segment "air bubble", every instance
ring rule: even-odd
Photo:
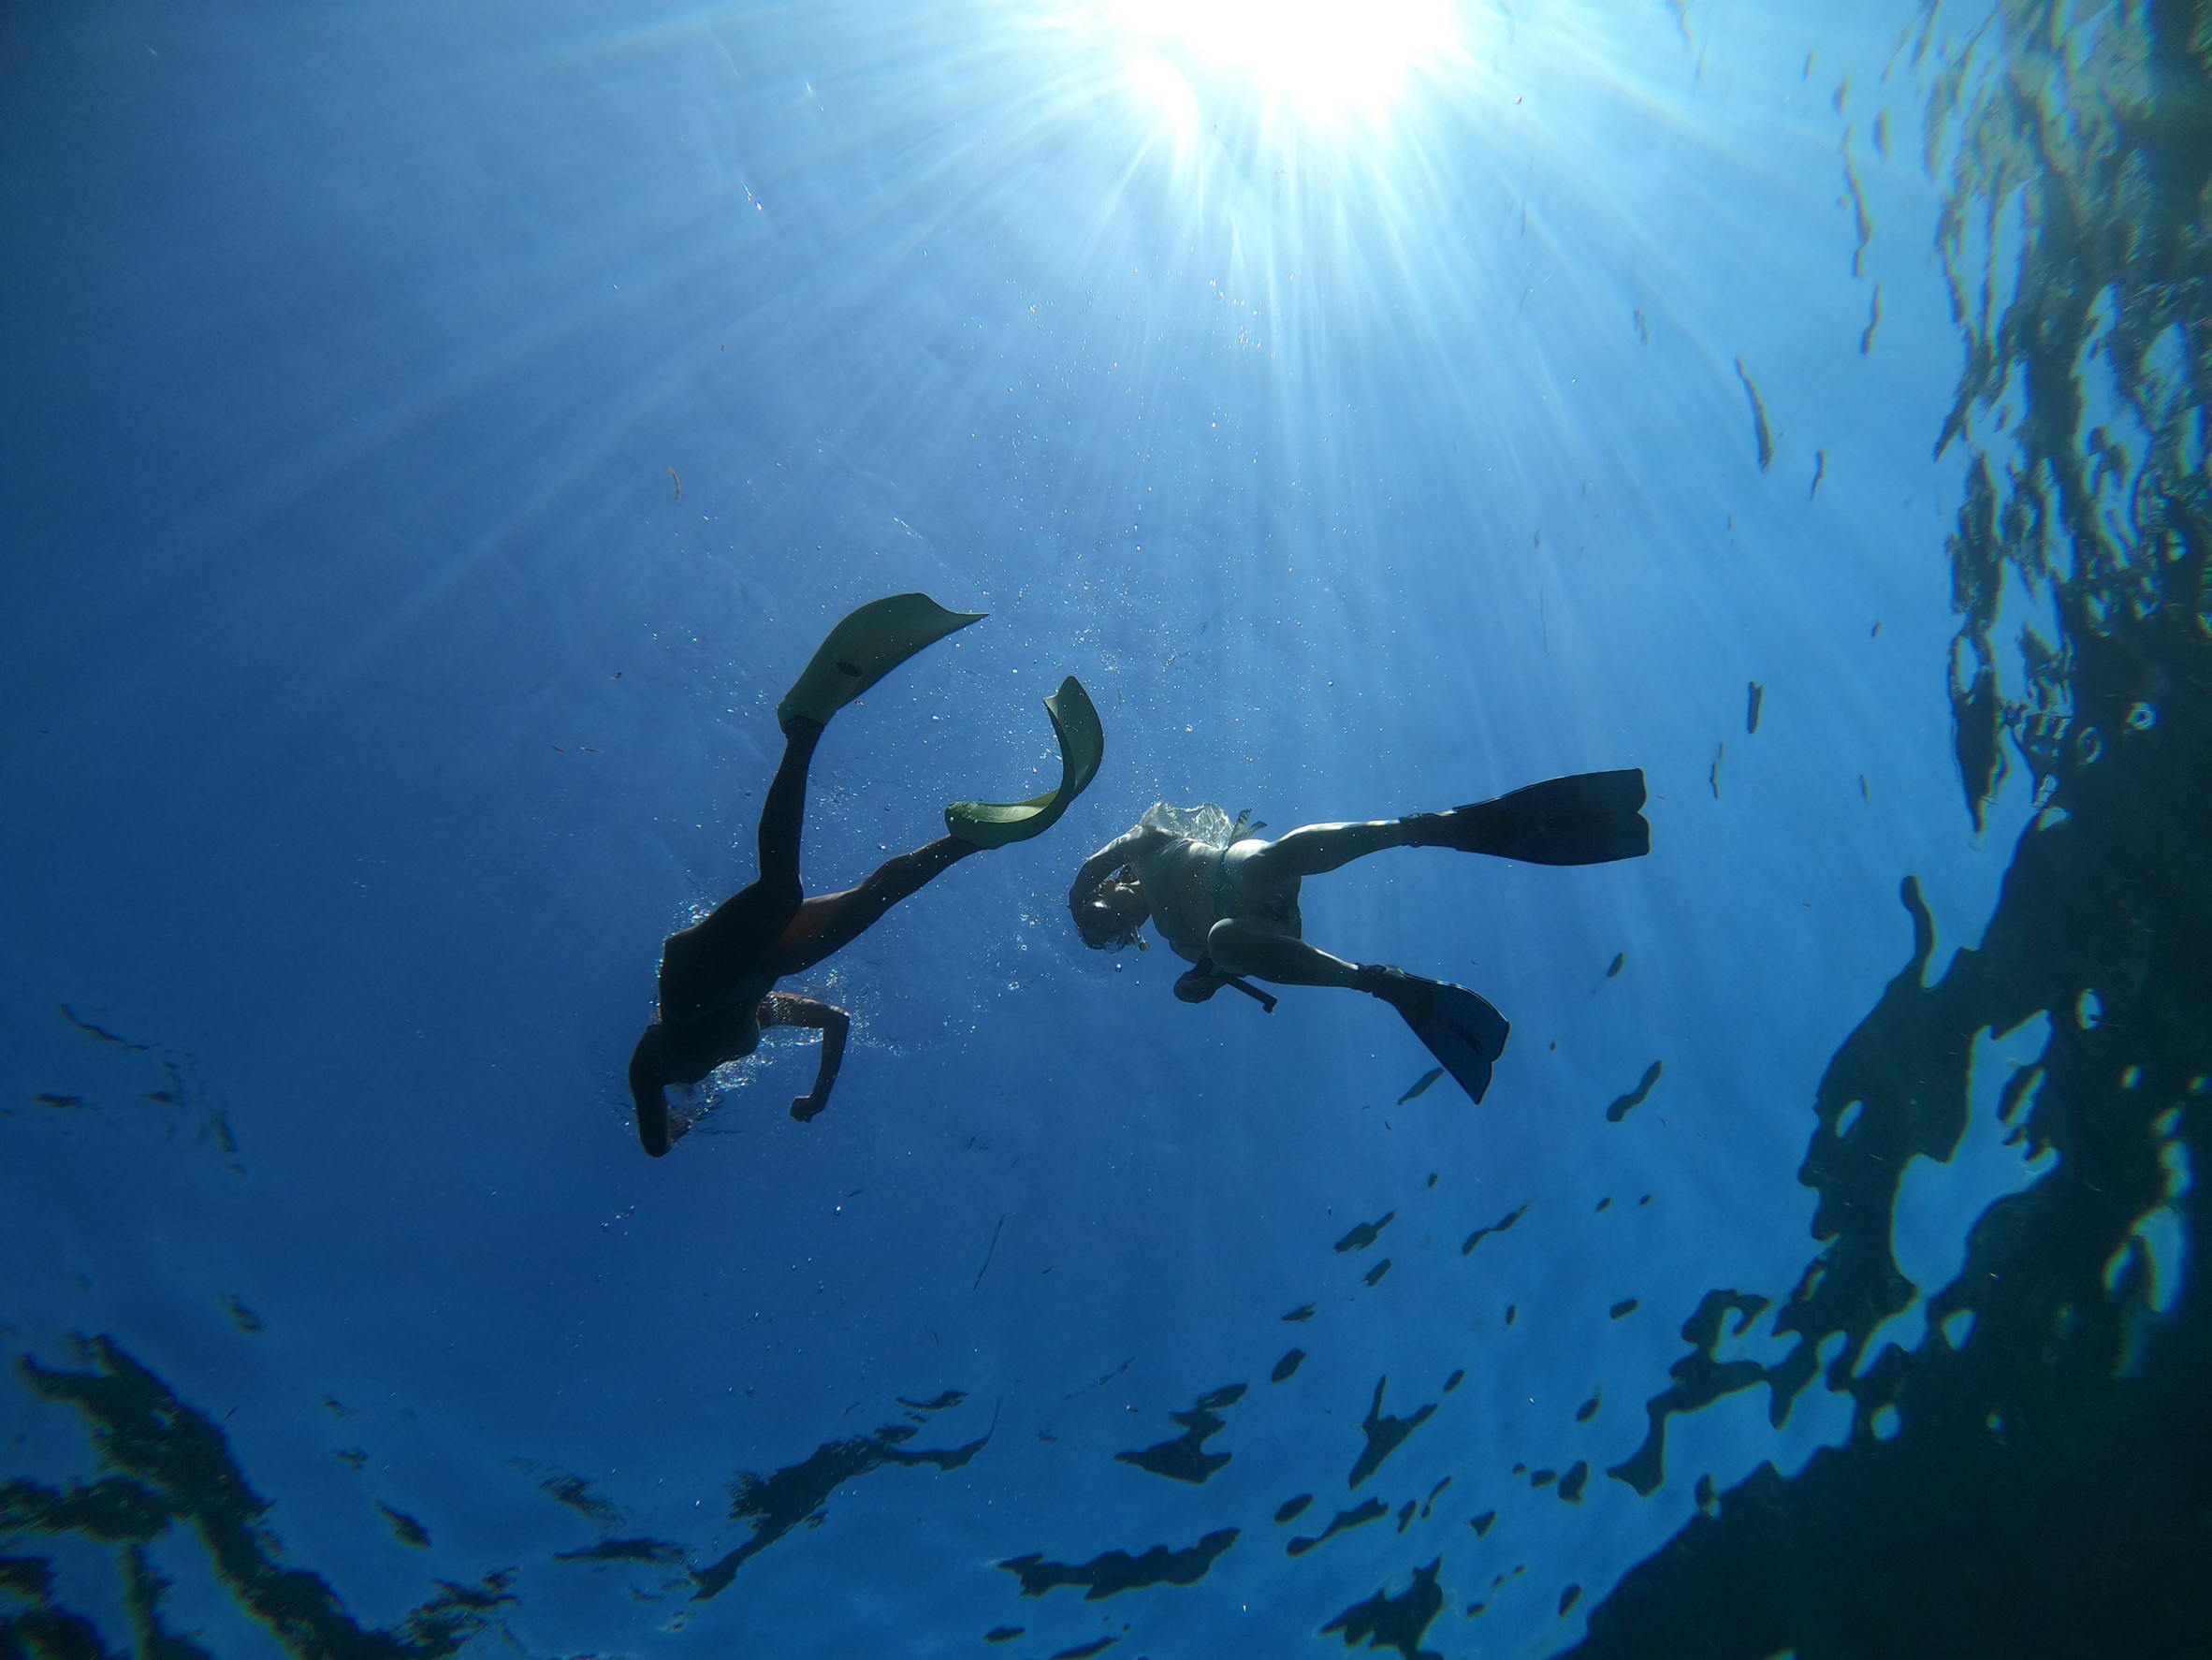
[[[2132,705],[2125,719],[2130,729],[2137,732],[2148,730],[2156,724],[2159,713],[2152,705],[2140,701]]]
[[[2102,737],[2095,727],[2084,725],[2077,730],[2074,740],[2077,761],[2084,765],[2093,764],[2102,752]]]

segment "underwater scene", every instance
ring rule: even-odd
[[[16,3],[0,9],[0,1657],[846,1656],[1844,1657],[2190,1653],[2212,1618],[2212,1333],[2201,1252],[2212,1104],[2212,7],[2204,0],[926,0]]]

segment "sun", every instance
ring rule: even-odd
[[[1108,17],[1133,57],[1131,79],[1172,117],[1187,117],[1192,108],[1238,92],[1257,98],[1266,118],[1294,115],[1308,124],[1330,127],[1357,118],[1379,125],[1412,78],[1462,55],[1458,16],[1449,0],[1105,0]]]

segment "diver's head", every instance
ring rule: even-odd
[[[1125,868],[1120,874],[1102,880],[1091,896],[1072,908],[1077,929],[1089,949],[1119,952],[1133,943],[1143,950],[1145,943],[1138,931],[1150,915],[1149,903],[1134,873]]]

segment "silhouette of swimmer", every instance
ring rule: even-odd
[[[908,658],[983,615],[949,612],[920,593],[871,601],[837,623],[778,709],[786,748],[757,826],[760,878],[699,923],[666,939],[660,967],[658,1017],[639,1040],[628,1068],[640,1140],[648,1155],[661,1158],[690,1127],[690,1117],[667,1107],[664,1086],[695,1085],[722,1064],[754,1052],[764,1029],[779,1026],[820,1029],[823,1043],[814,1087],[791,1104],[792,1116],[806,1122],[823,1109],[840,1068],[851,1021],[845,1011],[817,999],[772,990],[777,980],[809,969],[851,941],[901,900],[969,854],[1037,836],[1051,825],[1094,778],[1103,750],[1102,730],[1087,694],[1071,676],[1045,702],[1062,750],[1062,780],[1056,788],[1028,801],[1006,804],[957,802],[946,807],[947,836],[888,860],[857,887],[823,896],[804,896],[798,862],[808,767],[829,719]]]
[[[1149,919],[1178,954],[1195,965],[1174,983],[1177,997],[1202,1003],[1226,984],[1256,997],[1272,1012],[1276,1000],[1244,978],[1291,985],[1334,986],[1365,992],[1390,1003],[1473,1099],[1480,1101],[1510,1028],[1493,1006],[1463,987],[1410,975],[1393,965],[1355,965],[1304,942],[1298,901],[1302,881],[1395,846],[1439,847],[1550,865],[1589,865],[1643,856],[1651,846],[1642,772],[1631,769],[1569,777],[1532,785],[1492,801],[1384,821],[1308,825],[1269,842],[1211,803],[1188,809],[1156,803],[1134,826],[1086,860],[1074,878],[1067,901],[1083,939],[1093,949],[1113,951],[1142,941],[1138,930]]]

